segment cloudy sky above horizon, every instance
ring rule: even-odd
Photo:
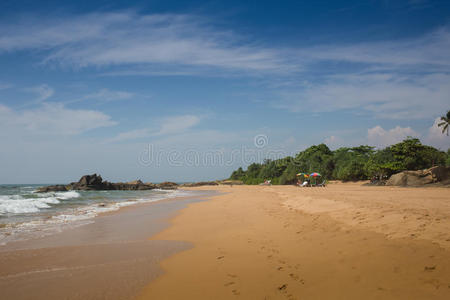
[[[418,137],[424,143],[446,150],[450,147],[450,138],[440,133],[436,122],[450,107],[450,2],[437,0],[297,1],[154,1],[13,1],[8,0],[0,2],[0,183],[55,183],[73,181],[84,174],[98,172],[107,180],[184,181],[226,178],[233,169],[264,158],[291,155],[311,145],[324,142],[331,148],[365,144],[382,147],[398,142],[408,136]]]

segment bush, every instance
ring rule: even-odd
[[[276,160],[266,160],[262,163],[251,163],[245,172],[241,167],[231,174],[230,179],[241,180],[247,184],[258,184],[271,179],[273,184],[292,184],[298,181],[296,174],[300,172],[307,173],[316,172],[321,173],[323,179],[354,180],[361,180],[371,178],[375,176],[380,177],[389,176],[400,171],[425,169],[435,165],[450,165],[450,149],[445,153],[430,146],[422,145],[418,139],[408,138],[401,142],[381,150],[376,150],[372,147],[366,145],[350,148],[342,148],[332,151],[324,144],[314,145],[299,153],[294,157],[288,157]]]

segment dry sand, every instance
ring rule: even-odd
[[[291,186],[225,186],[197,188],[227,192],[213,197],[211,201],[191,204],[172,220],[172,226],[153,237],[153,240],[174,240],[192,242],[194,247],[162,261],[162,267],[166,273],[147,285],[141,294],[139,299],[450,299],[450,190],[445,188],[364,187],[357,184],[333,184],[323,188],[299,188]]]

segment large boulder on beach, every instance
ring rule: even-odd
[[[392,175],[386,183],[386,185],[391,186],[422,186],[439,182],[444,181],[450,178],[450,167],[437,166],[429,169],[414,171],[405,171]]]

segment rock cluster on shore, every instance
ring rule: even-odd
[[[219,185],[219,183],[215,181],[208,181],[206,182],[201,182],[185,183],[180,186],[185,187],[190,187],[207,186],[214,186]]]
[[[206,181],[187,183],[181,184],[180,187],[191,187],[208,186],[227,185],[242,185],[243,183],[242,181],[238,180],[219,180],[215,181]]]
[[[450,179],[450,167],[437,166],[428,169],[415,171],[405,171],[392,175],[386,183],[386,185],[391,186],[421,186],[438,183],[447,184]]]
[[[82,176],[78,182],[73,182],[67,185],[55,185],[42,187],[38,189],[38,192],[53,192],[58,191],[81,190],[141,190],[164,189],[176,189],[178,186],[178,184],[171,182],[165,182],[157,184],[149,183],[145,183],[140,180],[138,180],[122,183],[124,182],[115,183],[104,181],[101,176],[96,174]]]

